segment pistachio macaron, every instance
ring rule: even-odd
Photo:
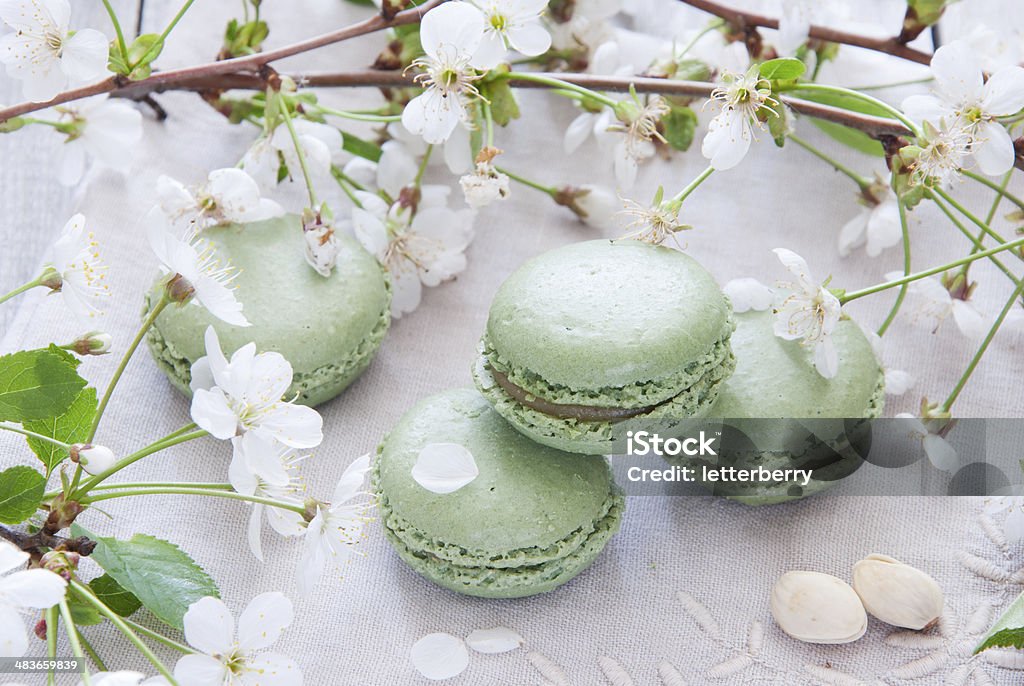
[[[408,411],[378,447],[372,471],[384,533],[401,558],[410,568],[438,585],[463,594],[493,598],[513,598],[547,592],[571,580],[592,563],[619,527],[625,500],[615,485],[606,460],[561,451],[535,443],[513,429],[474,389],[455,389],[427,398]],[[452,493],[439,494],[425,488],[412,475],[420,454],[427,446],[438,443],[457,444],[472,454],[479,476]]]
[[[229,261],[238,270],[235,294],[251,327],[231,326],[211,316],[204,308],[190,305],[165,308],[149,331],[147,341],[154,360],[176,388],[189,395],[190,369],[193,362],[206,354],[203,333],[212,324],[227,354],[253,341],[259,352],[272,351],[282,354],[292,365],[294,376],[288,395],[307,405],[318,405],[336,396],[367,368],[390,326],[390,284],[379,263],[352,238],[339,232],[337,264],[329,277],[320,276],[306,261],[300,217],[290,215],[256,223],[220,225],[204,229],[202,236],[210,241],[220,261]],[[155,288],[146,298],[151,300],[157,293]]]
[[[717,484],[715,490],[750,504],[769,504],[796,499],[824,490],[859,468],[871,434],[866,423],[849,420],[878,418],[884,407],[884,373],[866,336],[854,320],[842,319],[831,335],[839,358],[838,372],[832,379],[823,378],[814,367],[812,356],[798,341],[786,341],[773,334],[773,315],[767,311],[751,311],[735,315],[737,327],[731,339],[737,362],[734,374],[725,382],[709,417],[718,418],[744,434],[745,446],[729,451],[730,463],[742,468],[760,465],[767,469],[813,469],[812,478],[805,487],[783,482],[739,484],[730,488]]]
[[[479,390],[502,416],[520,431],[538,442],[564,450],[590,454],[611,454],[627,423],[707,415],[735,364],[729,341],[734,327],[730,305],[711,275],[696,260],[677,250],[631,240],[596,240],[567,245],[543,254],[525,263],[501,285],[492,303],[473,374]]]

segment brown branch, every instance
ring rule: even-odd
[[[71,538],[55,535],[42,530],[33,534],[29,534],[0,525],[0,537],[9,541],[22,550],[29,553],[36,559],[46,550],[64,550],[78,553],[84,556],[90,555],[96,547],[96,542],[84,536]]]
[[[811,25],[808,36],[815,39],[859,47],[884,53],[925,65],[930,65],[932,55],[907,46],[896,38],[879,39],[846,32],[826,27]],[[779,29],[779,19],[728,7],[712,0],[679,0],[686,4],[714,15],[741,29],[756,27]]]
[[[162,88],[194,79],[235,74],[258,73],[261,68],[272,62],[367,34],[393,27],[418,22],[427,11],[440,4],[446,0],[429,0],[422,5],[399,13],[389,20],[378,14],[368,19],[340,29],[270,51],[201,65],[152,73],[150,77],[132,82],[121,76],[112,76],[97,83],[63,92],[51,100],[43,103],[27,102],[0,109],[0,123],[17,116],[88,97],[106,93],[119,94],[123,91],[134,91],[138,89],[143,93],[159,92]]]

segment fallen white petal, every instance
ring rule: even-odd
[[[762,311],[767,309],[771,306],[775,296],[771,288],[752,278],[739,278],[728,282],[723,288],[723,292],[729,297],[735,312],[740,313],[751,310]]]
[[[441,494],[448,494],[458,490],[470,483],[479,475],[479,470],[471,453],[462,445],[451,443],[434,443],[426,446],[421,450],[412,471],[413,479],[430,492]]]
[[[416,642],[412,647],[410,654],[410,658],[416,670],[424,677],[431,680],[444,680],[460,675],[469,665],[469,653],[463,640],[455,636],[444,633],[433,633],[425,636]]]
[[[519,634],[513,630],[505,627],[496,627],[489,629],[482,629],[474,630],[466,639],[467,646],[480,653],[494,654],[508,652],[519,648],[525,643],[525,639]]]

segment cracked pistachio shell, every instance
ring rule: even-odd
[[[835,644],[852,642],[864,635],[867,625],[867,615],[859,597],[851,586],[837,577],[822,573],[807,571],[791,571],[779,578],[772,591],[770,601],[771,612],[778,625],[789,636],[808,643]]]
[[[921,630],[934,624],[941,616],[944,603],[943,593],[937,582],[929,575],[894,558],[879,554],[872,554],[855,564],[853,571],[853,586],[868,613],[880,620],[894,626],[917,630]]]

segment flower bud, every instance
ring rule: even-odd
[[[40,561],[39,566],[60,576],[69,582],[73,574],[77,568],[81,557],[78,553],[60,550],[52,550],[43,555]]]
[[[108,334],[104,332],[93,331],[80,336],[74,341],[63,346],[63,349],[70,350],[82,356],[91,355],[102,355],[109,352],[112,344],[112,337]]]
[[[94,475],[107,470],[116,463],[116,458],[111,450],[104,446],[88,444],[73,444],[70,449],[70,459],[81,466],[87,473]]]
[[[339,248],[338,241],[333,227],[324,221],[321,212],[316,212],[306,207],[302,214],[302,221],[305,249],[305,257],[308,264],[322,276],[329,277],[336,264]]]
[[[34,625],[34,635],[41,640],[47,640],[47,623],[45,619],[41,619]]]
[[[609,189],[595,185],[585,184],[578,187],[568,186],[561,188],[554,197],[556,203],[567,207],[572,211],[586,224],[600,228],[614,228],[616,224],[615,218],[621,209],[621,204],[617,196]]]
[[[59,292],[62,288],[63,284],[63,278],[53,265],[47,265],[39,278],[39,283],[55,292]]]
[[[184,304],[190,301],[195,292],[195,287],[185,277],[180,274],[174,274],[167,282],[165,287],[168,299],[172,302]]]

